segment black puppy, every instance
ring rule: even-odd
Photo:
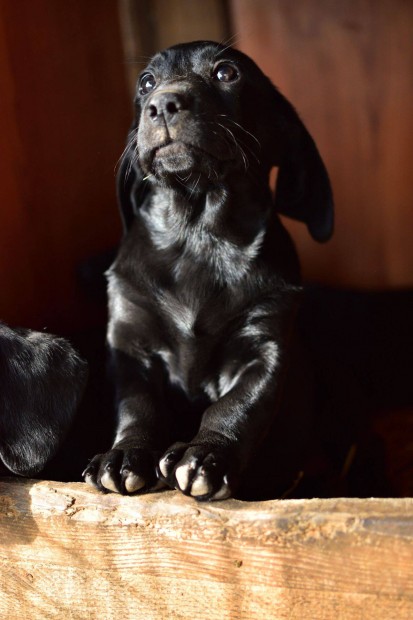
[[[290,452],[282,446],[292,444],[284,432],[289,409],[280,404],[293,336],[293,325],[300,289],[299,265],[293,244],[277,216],[277,211],[306,223],[313,238],[323,242],[331,236],[333,224],[333,203],[328,176],[314,142],[290,104],[245,54],[212,42],[197,42],[173,47],[155,55],[140,77],[135,101],[136,114],[119,172],[119,197],[126,233],[117,258],[108,273],[110,316],[108,338],[117,392],[118,426],[113,449],[94,458],[84,472],[85,479],[99,488],[126,494],[154,489],[165,483],[201,500],[218,499],[229,497],[260,460],[265,438],[273,427],[278,444],[266,443],[273,465],[284,467],[277,454]],[[269,173],[274,166],[279,168],[275,200],[269,186]],[[264,466],[256,475],[271,483],[274,472]],[[304,382],[299,377],[292,390],[300,393]],[[288,430],[299,437],[298,427]]]
[[[66,340],[45,333],[22,329],[13,330],[0,322],[0,473],[12,473],[27,476],[32,476],[38,473],[54,455],[66,434],[72,422],[86,382],[87,366]]]

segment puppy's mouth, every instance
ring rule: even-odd
[[[189,171],[197,164],[200,154],[200,150],[195,147],[191,146],[179,141],[175,141],[164,144],[155,148],[153,152],[152,165],[156,172],[161,173],[173,173]]]
[[[152,149],[146,161],[148,172],[161,182],[182,185],[182,182],[188,180],[190,185],[190,181],[195,179],[199,190],[213,182],[221,179],[227,173],[232,161],[226,153],[213,152],[180,140],[168,140]]]
[[[216,157],[210,153],[196,146],[187,144],[181,141],[171,141],[153,149],[152,162],[152,169],[155,175],[162,177],[170,175],[190,173],[202,173],[209,174],[211,168],[217,168],[219,163]]]

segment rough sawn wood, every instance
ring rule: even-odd
[[[293,500],[247,503],[230,500],[220,503],[200,504],[173,491],[136,497],[121,497],[114,494],[102,495],[82,484],[2,479],[0,483],[0,618],[5,619],[27,618],[33,620],[48,618],[162,620],[172,618],[197,620],[250,619],[264,620],[279,619],[399,620],[413,618],[413,499],[369,499]]]

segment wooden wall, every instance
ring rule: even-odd
[[[232,27],[238,48],[250,54],[295,105],[314,137],[330,171],[337,204],[336,231],[334,239],[325,246],[318,246],[310,240],[302,225],[288,224],[298,244],[306,277],[335,284],[374,288],[408,286],[413,284],[413,98],[413,3],[405,0],[293,0],[231,0]]]
[[[0,123],[1,145],[0,186],[0,321],[58,331],[86,327],[104,319],[101,306],[97,309],[77,282],[76,269],[80,262],[116,244],[120,236],[120,224],[116,208],[114,169],[123,147],[132,112],[131,97],[136,77],[147,57],[159,48],[193,38],[224,39],[226,31],[226,3],[216,0],[195,3],[190,0],[0,0]]]
[[[135,93],[136,79],[138,74],[146,64],[149,57],[158,51],[175,44],[196,40],[208,40],[225,41],[228,35],[228,0],[119,0],[120,17],[125,56],[129,85],[131,93]]]
[[[114,168],[122,149],[131,114],[130,91],[143,61],[156,49],[184,40],[203,38],[225,40],[234,33],[236,45],[251,55],[295,104],[317,142],[331,174],[337,203],[336,237],[324,247],[312,242],[301,224],[287,223],[298,244],[307,278],[335,284],[372,288],[411,286],[413,282],[412,206],[413,176],[410,171],[413,158],[413,3],[402,0],[315,0],[241,0],[193,2],[189,0],[35,0],[0,0],[0,122],[1,142],[0,181],[0,321],[52,329],[87,325],[95,321],[95,310],[77,284],[74,270],[80,261],[116,243],[120,233],[114,193]]]
[[[0,319],[10,323],[58,330],[82,326],[95,321],[95,310],[77,284],[74,270],[80,261],[118,242],[120,228],[115,199],[114,168],[122,150],[131,114],[118,21],[118,6],[114,0],[2,0],[0,4],[0,120],[1,150],[0,181]]]

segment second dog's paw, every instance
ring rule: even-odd
[[[230,497],[232,493],[230,477],[230,460],[227,454],[223,449],[207,445],[196,445],[177,443],[172,446],[164,455],[159,462],[159,477],[172,487],[181,490],[184,494],[189,495],[199,500],[218,500]]]
[[[157,478],[156,469],[159,454],[142,448],[117,449],[115,448],[106,453],[97,455],[92,459],[83,473],[84,478],[86,482],[104,492],[116,492],[125,495],[139,493],[152,490],[157,490],[165,485]]]

